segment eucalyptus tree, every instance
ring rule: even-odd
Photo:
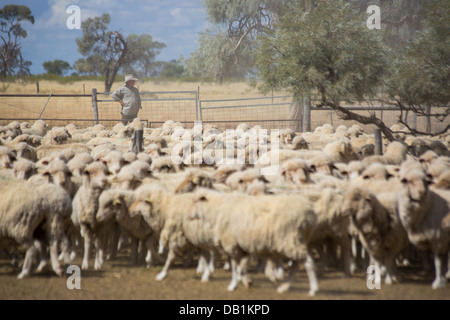
[[[25,75],[30,74],[29,66],[31,66],[31,62],[24,59],[22,55],[20,40],[27,38],[27,31],[22,27],[21,22],[29,22],[33,25],[35,21],[30,9],[26,6],[10,4],[12,5],[5,5],[0,11],[0,77],[3,78],[7,75]]]

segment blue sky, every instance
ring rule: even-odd
[[[25,5],[30,8],[35,18],[35,23],[24,22],[22,26],[28,33],[28,37],[22,40],[22,53],[25,59],[32,62],[31,73],[36,74],[45,73],[41,63],[58,59],[65,60],[71,65],[82,56],[78,53],[75,39],[82,36],[81,30],[71,30],[67,28],[66,23],[71,14],[65,12],[69,5],[77,5],[81,11],[81,21],[107,13],[111,16],[109,30],[119,31],[125,36],[132,34],[150,34],[154,40],[167,44],[155,60],[167,61],[177,59],[181,56],[188,57],[197,47],[198,32],[205,32],[209,26],[203,4],[201,0],[78,0],[2,0],[0,8],[7,4]]]

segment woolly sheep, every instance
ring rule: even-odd
[[[21,180],[26,180],[30,178],[32,176],[37,173],[37,169],[35,163],[27,159],[22,158],[18,158],[16,162],[14,162],[14,166],[13,170],[15,178]]]
[[[42,144],[58,145],[63,144],[68,142],[71,137],[70,133],[68,131],[65,127],[53,127],[50,131],[46,133],[42,140]]]
[[[123,158],[123,157],[122,153],[118,151],[110,151],[110,152],[103,157],[102,156],[102,161],[105,162],[110,173],[116,176],[124,165],[129,163]]]
[[[442,229],[442,222],[445,216],[450,210],[450,191],[430,188],[429,189],[426,176],[424,172],[420,170],[408,170],[407,172],[403,171],[400,177],[403,186],[400,192],[398,203],[398,207],[400,219],[408,235],[410,242],[420,249],[430,249],[434,257],[435,271],[435,278],[432,284],[433,289],[445,287],[445,271],[448,253],[450,246],[450,234]]]
[[[240,192],[245,193],[249,185],[255,181],[260,180],[258,181],[267,182],[260,172],[259,168],[251,168],[246,170],[233,173],[228,177],[225,183],[229,186],[232,190]]]
[[[36,149],[37,158],[40,160],[50,155],[55,152],[66,152],[67,150],[74,154],[88,152],[86,153],[91,153],[91,148],[88,146],[84,144],[80,143],[67,143],[59,145],[43,144],[37,148]]]
[[[75,227],[79,228],[84,239],[84,255],[82,265],[82,269],[87,269],[89,266],[89,261],[91,250],[92,242],[94,239],[98,227],[96,219],[96,215],[98,208],[98,199],[101,193],[107,186],[107,168],[105,164],[95,161],[87,166],[83,173],[83,182],[81,186],[78,190],[72,202],[73,210],[71,218]],[[102,258],[97,250],[94,268],[97,270],[101,268],[102,262]]]
[[[39,119],[35,121],[31,127],[32,128],[27,128],[22,131],[23,133],[31,135],[36,135],[42,137],[46,136],[48,124],[43,120]]]
[[[13,162],[14,160],[15,162],[16,157],[13,151],[8,147],[4,146],[0,146],[0,168],[10,168]]]
[[[367,157],[362,160],[365,165],[367,166],[374,162],[378,162],[382,164],[386,164],[399,165],[407,158],[407,147],[402,143],[398,141],[394,141],[389,143],[387,147],[384,155],[376,155]]]
[[[299,262],[304,261],[310,283],[309,295],[314,295],[318,288],[317,281],[314,270],[313,261],[308,252],[307,243],[316,223],[316,217],[307,200],[298,196],[272,195],[251,196],[237,193],[226,194],[209,191],[199,197],[193,212],[190,213],[191,219],[200,219],[207,224],[209,215],[217,215],[216,222],[213,226],[216,243],[231,259],[232,273],[232,280],[227,289],[233,291],[241,279],[246,286],[250,285],[247,276],[247,263],[249,254],[261,257],[270,257],[276,260],[283,258],[291,260],[292,264],[291,272],[286,282],[278,287],[278,292],[284,292],[289,289]]]
[[[40,271],[46,266],[46,253],[44,248],[44,243],[49,243],[50,247],[50,254],[52,269],[58,276],[62,276],[63,271],[60,267],[57,255],[58,244],[64,237],[64,228],[65,222],[70,216],[72,208],[70,199],[66,192],[61,188],[52,184],[43,184],[38,188],[25,182],[18,181],[10,182],[5,181],[0,184],[0,192],[2,196],[0,203],[0,239],[13,239],[17,244],[22,246],[26,251],[22,270],[18,277],[20,279],[30,275],[34,257],[38,251],[41,256],[41,260],[37,270]]]
[[[351,217],[352,225],[358,232],[365,249],[368,251],[373,261],[386,268],[385,283],[390,284],[396,280],[395,260],[399,253],[409,245],[408,238],[399,218],[397,207],[397,194],[392,192],[388,193],[380,193],[376,195],[368,189],[362,186],[356,184],[349,189],[345,196],[345,200],[342,209],[345,215]]]
[[[326,257],[321,249],[323,245],[327,246],[326,251],[327,257],[337,258],[332,256],[337,254],[336,249],[330,248],[330,240],[335,244],[340,245],[340,257],[343,262],[345,276],[350,276],[354,268],[351,253],[351,245],[349,233],[349,217],[342,215],[342,209],[344,198],[339,192],[331,188],[324,188],[320,190],[306,190],[301,193],[301,196],[307,199],[317,217],[317,222],[313,232],[309,240],[309,246],[317,248],[322,257],[321,268],[325,264],[324,260]]]
[[[138,242],[142,241],[146,244],[147,250],[146,262],[149,267],[152,264],[156,255],[155,251],[152,245],[155,241],[151,238],[153,235],[153,231],[143,219],[142,215],[130,215],[129,209],[135,200],[134,192],[128,190],[116,189],[110,189],[103,191],[99,198],[99,208],[96,216],[97,222],[104,224],[108,222],[108,220],[112,220],[119,224],[122,229],[126,231],[127,235],[131,236],[131,259],[133,264],[138,264]]]
[[[168,219],[173,219],[177,216],[181,217],[192,202],[192,193],[185,193],[174,195],[158,185],[152,184],[144,184],[135,191],[135,201],[129,209],[131,216],[141,215],[148,225],[156,235],[153,239],[160,237],[162,231]],[[162,280],[166,275],[171,262],[175,257],[175,252],[169,253],[165,265],[160,273],[156,277],[157,280]]]
[[[80,177],[86,166],[94,161],[94,159],[90,154],[86,152],[82,152],[75,155],[67,164],[68,167],[72,174],[72,175]]]

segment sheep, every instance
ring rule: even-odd
[[[214,189],[213,185],[213,181],[209,174],[203,170],[201,170],[194,168],[189,168],[184,173],[183,178],[176,188],[175,187],[174,193],[178,194],[181,193],[192,192],[199,188],[203,188]]]
[[[183,166],[183,163],[178,164],[180,165],[175,164],[171,157],[169,156],[163,156],[155,159],[153,159],[151,166],[151,171],[155,173],[168,173],[173,172],[171,173],[177,172],[181,170]]]
[[[35,164],[31,161],[27,159],[22,158],[18,158],[16,162],[14,162],[14,166],[13,170],[15,178],[21,180],[27,180],[32,176],[37,173],[37,169]]]
[[[13,149],[15,152],[17,157],[25,158],[29,160],[34,162],[38,161],[36,150],[35,148],[29,145],[25,142],[21,142],[14,145]]]
[[[403,226],[407,232],[410,242],[420,249],[430,249],[434,257],[435,271],[435,278],[432,283],[432,288],[435,289],[445,287],[445,272],[447,257],[450,245],[450,234],[442,229],[442,222],[445,216],[450,210],[450,191],[428,187],[426,175],[423,171],[415,169],[413,170],[403,171],[400,177],[403,186],[400,192],[398,202],[398,207],[400,219]]]
[[[64,152],[69,151],[73,154],[82,153],[91,153],[91,148],[88,146],[84,144],[80,143],[67,143],[65,144],[56,145],[50,144],[43,144],[36,148],[36,150],[37,158],[40,160],[50,155],[55,152]]]
[[[31,127],[32,128],[26,128],[22,130],[22,133],[32,135],[36,135],[42,137],[46,136],[48,124],[43,120],[41,119],[39,119],[35,121]]]
[[[358,231],[359,237],[364,247],[370,255],[373,261],[381,265],[386,268],[385,283],[390,284],[396,280],[395,259],[401,251],[405,249],[409,243],[406,232],[398,216],[397,201],[397,194],[393,192],[388,192],[375,194],[364,186],[356,184],[351,187],[345,194],[345,199],[342,208],[343,215],[351,217],[352,226]]]
[[[153,236],[153,231],[143,219],[142,215],[130,215],[129,209],[135,200],[134,192],[128,190],[118,189],[110,189],[103,191],[99,198],[99,207],[96,218],[99,223],[106,224],[110,219],[119,224],[122,229],[131,237],[132,250],[131,251],[131,259],[133,264],[138,264],[138,241],[144,241],[147,247],[147,254],[146,258],[147,266],[149,266],[153,263],[156,255],[153,245],[154,241]]]
[[[251,196],[237,193],[226,194],[211,191],[201,193],[190,214],[191,219],[200,219],[204,223],[209,223],[210,215],[217,215],[216,223],[212,226],[216,244],[231,258],[232,274],[232,279],[228,287],[228,291],[233,291],[241,279],[246,286],[250,285],[246,273],[249,254],[261,257],[267,257],[277,260],[284,257],[292,261],[291,272],[286,282],[279,286],[277,290],[281,293],[288,290],[293,280],[294,275],[300,261],[304,260],[310,284],[309,294],[313,296],[318,289],[317,281],[314,270],[314,263],[308,251],[307,245],[316,223],[317,218],[307,200],[298,196],[274,195]]]
[[[62,276],[63,271],[60,267],[57,255],[57,248],[58,242],[64,238],[64,226],[72,210],[71,200],[65,191],[61,188],[53,184],[43,184],[38,188],[32,185],[22,181],[5,181],[0,184],[0,192],[2,196],[0,204],[0,240],[12,240],[17,244],[23,246],[26,252],[22,270],[18,276],[19,280],[30,275],[33,261],[37,252],[41,254],[41,260],[37,270],[41,271],[46,265],[47,260],[45,254],[44,243],[48,242],[50,246],[50,253],[52,269],[58,276]]]
[[[115,176],[116,176],[124,165],[129,164],[123,157],[122,153],[118,151],[110,151],[109,153],[104,156],[101,160],[106,163],[109,172]]]
[[[398,141],[393,141],[387,146],[386,151],[384,155],[375,155],[366,157],[361,161],[367,166],[374,162],[378,162],[382,164],[400,165],[407,157],[407,147],[402,143]]]
[[[168,192],[165,188],[160,185],[154,184],[144,184],[135,191],[135,201],[131,206],[129,210],[131,216],[141,215],[146,222],[153,231],[156,236],[151,239],[159,238],[167,220],[171,217],[177,215],[182,216],[191,203],[192,193],[183,193],[175,195]],[[156,279],[160,281],[166,276],[170,264],[175,257],[175,252],[169,252],[165,265],[162,271],[157,275]],[[151,248],[154,244],[150,244]]]
[[[96,235],[96,232],[99,228],[96,218],[96,214],[98,209],[98,199],[101,193],[107,186],[107,168],[105,164],[95,161],[87,166],[83,173],[83,182],[81,186],[78,190],[72,202],[73,210],[71,218],[75,227],[79,228],[84,239],[84,255],[82,265],[82,269],[88,269],[89,265],[89,260],[91,252],[91,247],[93,239]],[[94,268],[98,270],[100,269],[103,261],[101,261],[102,258],[97,250]]]
[[[324,187],[319,190],[306,190],[300,194],[302,197],[306,198],[311,205],[317,217],[317,224],[309,240],[309,246],[318,248],[321,254],[321,244],[327,245],[327,256],[323,256],[323,262],[321,267],[323,267],[327,258],[332,257],[336,261],[337,248],[331,247],[336,244],[340,246],[340,257],[343,263],[344,275],[349,276],[353,273],[354,267],[354,263],[351,256],[351,245],[349,231],[349,218],[342,214],[342,207],[344,198],[340,191],[333,188]]]
[[[53,127],[50,131],[46,133],[42,140],[42,144],[58,145],[67,143],[72,137],[68,131],[65,127]]]
[[[9,144],[11,146],[17,145],[17,144],[21,142],[25,142],[26,143],[32,147],[37,147],[42,144],[41,143],[42,138],[41,136],[25,134],[21,134],[12,140]]]
[[[13,151],[9,147],[5,146],[0,146],[0,168],[2,168],[6,169],[11,167],[13,162],[16,160],[16,156]]]
[[[93,147],[90,153],[94,160],[99,160],[105,157],[109,152],[113,151],[117,150],[116,149],[115,145],[110,142],[106,142],[101,144],[100,144]]]
[[[86,166],[94,161],[94,159],[90,154],[86,152],[81,152],[83,153],[77,153],[69,162],[68,160],[67,166],[71,172],[73,176],[81,177],[84,170]]]
[[[284,163],[281,167],[281,177],[283,178],[283,182],[286,184],[301,185],[314,183],[311,179],[311,169],[307,162],[301,159],[290,159]]]
[[[212,175],[212,179],[213,179],[215,183],[225,183],[227,179],[232,173],[244,170],[246,165],[242,164],[234,164],[230,165],[226,164],[222,164],[217,167],[215,171]]]
[[[240,192],[245,193],[249,185],[255,181],[261,181],[265,183],[268,182],[261,174],[259,168],[252,168],[242,171],[236,172],[230,175],[225,182],[228,187],[233,190]]]

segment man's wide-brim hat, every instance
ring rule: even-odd
[[[125,76],[125,83],[132,80],[137,81],[139,80],[132,75],[133,74],[129,74]]]

